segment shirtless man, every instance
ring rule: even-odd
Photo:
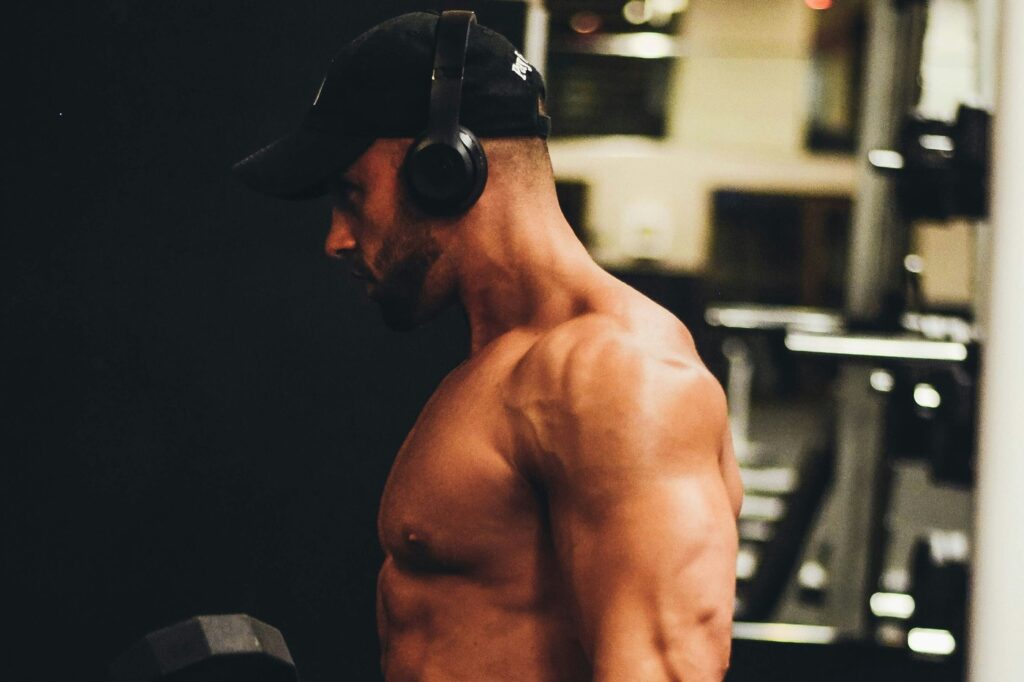
[[[441,383],[399,451],[382,498],[378,530],[386,555],[377,586],[383,673],[388,681],[640,682],[721,680],[729,661],[741,484],[729,439],[724,394],[698,357],[689,333],[673,315],[606,273],[589,256],[560,212],[547,152],[542,80],[533,68],[499,35],[473,25],[457,50],[466,61],[460,120],[480,135],[490,170],[479,197],[471,186],[457,202],[439,205],[415,179],[408,153],[420,131],[438,131],[445,106],[426,107],[446,97],[429,75],[443,35],[437,15],[413,13],[376,27],[336,57],[303,129],[240,163],[236,170],[252,187],[278,196],[301,197],[330,192],[334,206],[325,248],[329,257],[347,259],[392,326],[409,329],[455,301],[464,307],[471,327],[471,356]],[[436,79],[452,77],[450,65],[441,64]]]

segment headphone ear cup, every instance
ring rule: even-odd
[[[461,126],[456,140],[438,139],[427,136],[417,139],[406,154],[403,171],[408,189],[415,202],[426,212],[433,215],[457,215],[470,209],[478,200],[486,186],[488,170],[486,156],[478,139],[466,128]]]
[[[459,208],[460,213],[467,211],[475,205],[481,196],[486,186],[488,179],[488,161],[482,145],[474,133],[468,129],[460,126],[459,131],[460,140],[464,146],[467,154],[472,160],[474,172]]]

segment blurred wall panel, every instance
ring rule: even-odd
[[[693,0],[682,32],[687,45],[687,56],[678,74],[671,134],[682,144],[732,150],[794,154],[802,149],[805,137],[811,47],[814,27],[814,15],[803,3],[786,0],[741,0],[735,1]]]

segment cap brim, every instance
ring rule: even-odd
[[[286,199],[307,199],[324,195],[327,191],[327,181],[334,175],[348,169],[374,142],[374,138],[331,135],[321,131],[301,127],[294,132],[257,151],[234,165],[232,170],[246,185],[260,193]]]

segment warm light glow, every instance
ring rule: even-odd
[[[833,0],[805,0],[805,4],[811,9],[816,10],[826,10],[830,9],[833,5]]]
[[[570,26],[576,33],[583,34],[590,34],[595,32],[601,28],[602,20],[598,14],[586,11],[582,11],[574,14],[570,20]]]

